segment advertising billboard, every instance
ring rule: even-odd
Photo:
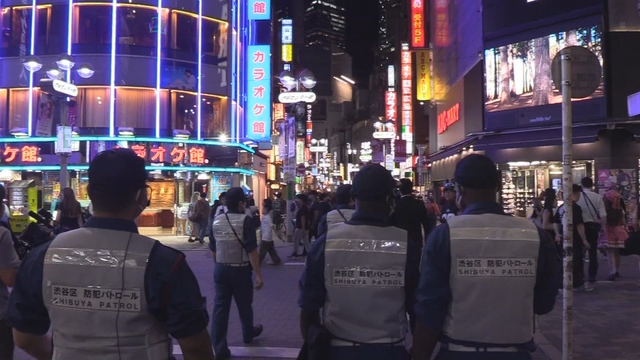
[[[396,92],[394,91],[388,91],[386,92],[385,93],[385,117],[387,121],[395,121],[397,118],[397,101]]]
[[[416,71],[417,77],[416,86],[417,84],[416,94],[417,100],[424,101],[432,100],[431,99],[430,58],[430,54],[428,50],[416,51]]]
[[[250,0],[247,2],[248,6],[248,14],[247,16],[248,20],[270,20],[271,16],[271,0]]]
[[[413,48],[421,48],[425,47],[425,20],[424,22],[425,14],[425,0],[411,0],[411,26],[410,24],[411,32],[411,43]]]
[[[406,140],[411,140],[412,128],[412,101],[413,97],[412,80],[412,55],[410,51],[401,51],[401,108],[402,130],[402,138]]]
[[[589,49],[596,55],[602,65],[603,61],[602,36],[602,27],[598,25],[554,33],[543,37],[515,43],[485,50],[485,110],[490,112],[561,103],[563,98],[552,82],[551,69],[551,63],[556,54],[567,46],[581,46]],[[604,96],[604,85],[603,82],[592,96],[574,101],[583,101]]]
[[[246,129],[246,138],[258,142],[269,142],[271,137],[271,118],[272,114],[271,101],[271,75],[270,46],[266,45],[249,45],[247,52],[247,75],[248,79],[247,84],[247,99],[246,116],[247,120]]]

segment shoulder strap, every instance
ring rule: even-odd
[[[348,220],[344,215],[340,210],[341,209],[336,209],[341,216],[344,220],[346,223]]]
[[[225,212],[224,214],[235,236],[237,240],[245,251],[246,253],[246,250],[245,243],[240,239],[231,222],[230,221],[230,220],[227,213]]]
[[[601,220],[599,213],[592,202],[587,193],[586,193],[583,188],[582,193],[584,195],[586,203],[587,203],[587,208],[592,218],[594,218],[594,214],[591,212],[591,208],[589,206],[590,204],[593,209],[595,213],[598,220]]]

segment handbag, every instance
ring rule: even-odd
[[[630,234],[628,238],[625,242],[624,248],[620,250],[620,255],[624,256],[635,255],[640,255],[640,231],[635,231]]]

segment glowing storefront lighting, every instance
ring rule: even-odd
[[[202,125],[202,78],[203,80],[202,71],[202,35],[203,31],[202,8],[202,4],[204,0],[198,0],[198,49],[197,76],[197,110],[197,116],[196,114],[197,122],[197,138],[199,141],[202,137],[201,135]]]
[[[155,125],[155,134],[156,138],[160,138],[161,106],[161,67],[162,45],[162,0],[158,0],[157,14],[157,20],[156,39],[157,43],[156,66],[156,92]]]
[[[117,21],[117,0],[112,0],[112,14],[111,22],[112,26],[111,37],[110,80],[110,94],[109,117],[109,134],[112,138],[115,134],[115,97],[116,57]]]
[[[29,72],[29,86],[28,109],[28,116],[27,121],[28,133],[29,137],[32,133],[33,106],[34,96],[33,92],[34,84],[34,72]],[[36,4],[37,0],[32,0],[31,11],[31,23],[30,46],[30,51],[29,55],[33,57],[35,50],[35,37],[36,15],[37,6]]]

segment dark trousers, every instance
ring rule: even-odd
[[[243,338],[244,342],[250,342],[254,337],[253,314],[252,304],[253,298],[253,291],[252,270],[250,266],[234,267],[220,264],[216,264],[214,270],[214,276],[215,296],[211,327],[211,335],[214,349],[216,356],[223,356],[229,353],[227,338],[230,311],[232,298],[235,300],[238,310],[242,326]]]
[[[598,250],[597,246],[599,234],[599,228],[598,224],[589,222],[591,223],[585,223],[585,231],[588,242],[591,248],[588,250],[589,258],[588,277],[590,282],[594,282],[596,279],[598,271]]]
[[[261,241],[259,251],[259,257],[260,263],[262,263],[267,253],[269,254],[274,264],[280,264],[281,260],[275,248],[274,243],[273,241]]]
[[[532,358],[531,354],[527,352],[458,352],[441,349],[435,359],[436,360],[531,360]]]
[[[584,264],[583,259],[584,247],[581,239],[576,239],[574,233],[573,250],[573,287],[577,288],[584,285]]]
[[[397,360],[410,360],[411,356],[410,355],[404,346],[378,345],[367,345],[363,346],[332,346],[330,349],[330,360],[386,360],[390,359]]]
[[[5,360],[12,360],[14,351],[14,344],[12,332],[12,328],[8,325],[7,326],[6,320],[0,320],[0,359]]]

